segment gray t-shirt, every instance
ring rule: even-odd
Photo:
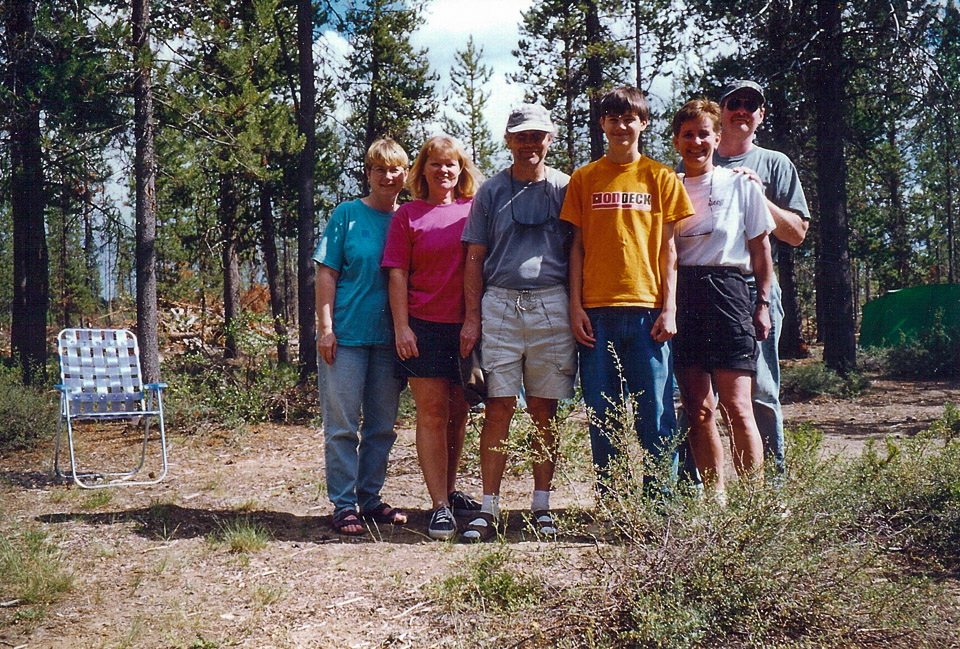
[[[569,250],[572,234],[571,225],[558,219],[570,176],[547,167],[545,181],[528,183],[512,179],[509,167],[485,181],[474,198],[469,217],[461,241],[482,245],[488,248],[483,268],[484,284],[511,289],[533,289],[550,287],[567,283]]]
[[[715,165],[728,168],[745,167],[755,170],[763,182],[765,197],[779,207],[799,214],[806,220],[810,219],[809,211],[797,169],[785,154],[754,145],[746,154],[730,157],[721,156],[715,152],[713,160]],[[779,241],[771,234],[772,252],[775,261]]]

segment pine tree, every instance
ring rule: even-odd
[[[604,8],[591,1],[577,0],[545,0],[523,14],[518,47],[513,53],[523,71],[510,76],[510,80],[524,85],[526,101],[541,103],[550,110],[558,126],[557,145],[552,151],[554,166],[568,173],[591,158],[590,131],[591,119],[590,98],[611,86],[622,84],[624,62],[627,58],[625,48],[614,40],[598,14],[598,23],[591,22],[592,29],[588,34],[587,19],[592,7]]]
[[[278,96],[277,89],[284,86],[279,76],[281,44],[275,16],[280,9],[277,0],[241,0],[236,3],[209,5],[188,15],[187,32],[192,37],[180,53],[189,63],[182,67],[169,102],[180,138],[176,145],[185,165],[197,167],[196,173],[183,173],[194,184],[184,189],[209,212],[215,210],[222,270],[224,311],[225,355],[234,358],[238,353],[235,321],[239,313],[240,257],[255,246],[260,215],[259,183],[279,178],[281,170],[268,164],[275,159],[291,154],[300,146],[290,106]],[[202,242],[207,235],[198,229],[196,241]]]
[[[493,158],[497,150],[492,138],[491,132],[483,115],[490,97],[490,91],[483,89],[493,76],[492,69],[482,63],[483,47],[477,49],[471,34],[464,50],[457,50],[455,63],[450,72],[451,85],[448,104],[457,117],[446,116],[444,120],[445,129],[448,133],[457,137],[464,143],[474,162],[487,177],[495,172]]]
[[[413,48],[410,36],[423,22],[424,0],[355,0],[346,16],[346,29],[351,36],[350,42],[353,49],[348,58],[349,71],[339,89],[353,109],[348,124],[350,134],[347,139],[353,149],[350,171],[366,192],[366,179],[362,163],[364,153],[373,141],[385,135],[392,136],[413,156],[424,140],[424,122],[437,117],[438,108],[432,84],[439,78],[430,69],[425,50]]]
[[[132,21],[132,40],[135,62],[134,95],[135,113],[135,154],[137,289],[137,334],[141,351],[141,361],[145,382],[156,382],[160,380],[156,267],[156,241],[157,209],[155,183],[153,104],[150,35],[150,0],[133,0]]]

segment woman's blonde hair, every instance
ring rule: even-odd
[[[447,135],[438,135],[429,138],[422,147],[410,170],[407,180],[407,187],[416,199],[426,199],[429,195],[429,188],[425,178],[425,166],[428,158],[433,154],[448,155],[458,159],[461,169],[455,192],[455,198],[470,198],[475,195],[483,179],[482,175],[457,139]]]
[[[375,166],[380,165],[386,167],[399,166],[405,169],[409,167],[409,159],[407,154],[403,148],[393,139],[389,137],[383,137],[374,141],[367,150],[364,161],[367,173]]]

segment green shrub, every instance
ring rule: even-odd
[[[514,611],[536,602],[540,593],[540,587],[534,579],[521,573],[515,568],[509,565],[512,558],[509,549],[503,546],[496,546],[491,549],[487,546],[478,546],[478,554],[466,562],[458,573],[444,580],[440,585],[440,596],[453,610],[468,609],[498,612]]]
[[[920,378],[960,377],[960,336],[950,333],[944,325],[942,311],[937,311],[933,325],[928,329],[919,331],[912,340],[908,341],[904,335],[901,342],[887,351],[885,369],[890,375]]]
[[[931,434],[937,437],[951,441],[960,436],[960,410],[953,403],[946,403],[944,407],[944,414],[937,420],[932,423],[930,430]]]
[[[839,489],[846,510],[851,518],[848,527],[851,534],[860,534],[865,529],[890,551],[940,566],[955,566],[960,560],[960,438],[953,437],[945,443],[931,431],[903,440],[886,439],[883,445],[872,444],[846,468],[843,485]],[[956,410],[954,409],[932,427],[936,429],[956,425]]]
[[[58,415],[58,395],[46,388],[23,385],[16,370],[8,368],[0,368],[0,450],[25,449],[41,440],[51,437],[56,431]]]
[[[831,369],[821,362],[801,363],[785,368],[781,375],[781,390],[784,396],[788,396],[796,399],[806,399],[820,395],[827,395],[850,398],[860,395],[869,387],[869,382],[862,374],[851,372],[843,376]]]
[[[859,458],[823,457],[820,432],[806,424],[788,432],[788,482],[780,488],[753,481],[737,481],[730,488],[727,507],[693,496],[651,498],[645,494],[636,461],[615,464],[614,490],[597,505],[596,520],[582,535],[596,539],[593,551],[532,554],[530,573],[556,577],[540,587],[538,608],[520,615],[503,613],[481,625],[463,619],[470,609],[457,611],[462,626],[487,629],[481,645],[497,646],[508,638],[512,646],[585,648],[608,647],[938,647],[957,642],[957,631],[943,622],[941,607],[949,606],[936,577],[960,558],[960,438],[946,442],[930,433],[879,449],[871,448]],[[551,619],[562,635],[529,633],[529,619]],[[481,593],[479,577],[460,577],[460,584]]]

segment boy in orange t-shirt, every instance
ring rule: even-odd
[[[624,383],[634,401],[634,428],[651,460],[660,463],[671,446],[677,423],[672,398],[673,374],[669,341],[676,332],[676,250],[673,240],[674,223],[695,213],[679,178],[671,169],[640,154],[638,139],[649,123],[649,108],[638,88],[620,87],[608,92],[600,101],[600,122],[609,144],[606,156],[575,171],[570,180],[560,218],[575,226],[570,262],[570,323],[579,345],[581,381],[584,399],[592,414],[590,420],[591,445],[601,493],[607,488],[608,466],[619,450],[611,435],[619,418],[611,409],[625,402]]]

